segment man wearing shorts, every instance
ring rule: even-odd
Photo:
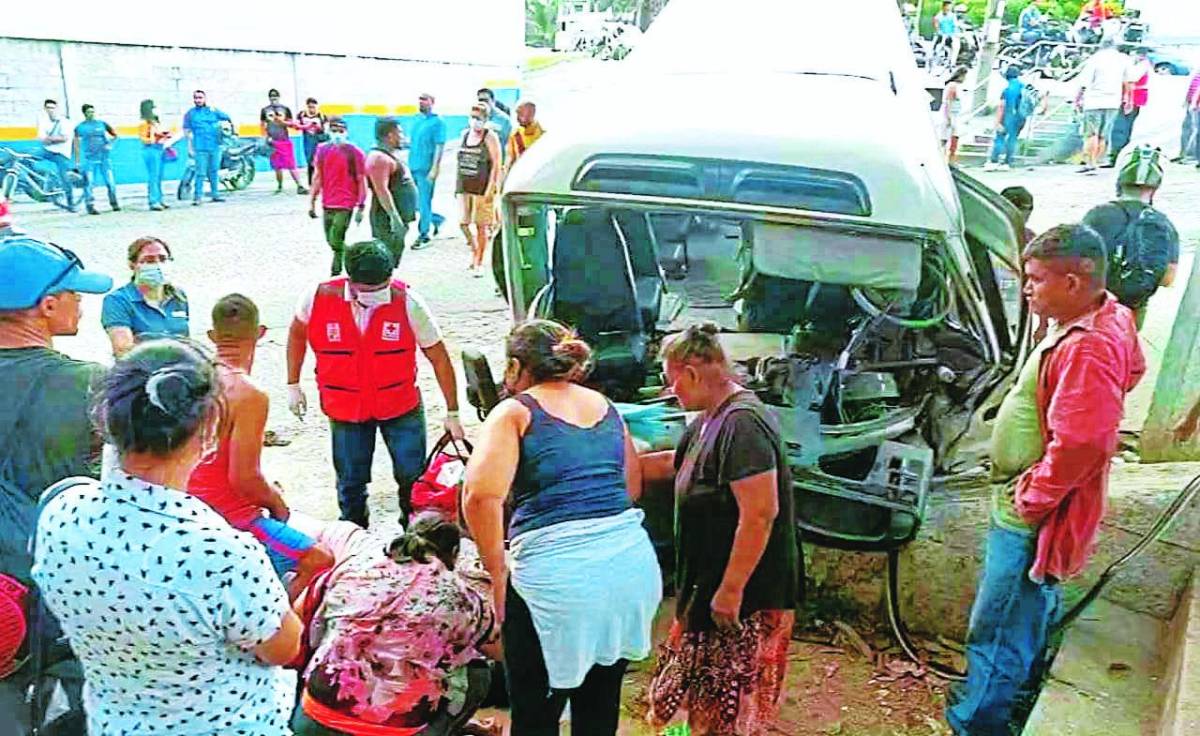
[[[263,477],[260,462],[269,405],[268,395],[253,382],[250,375],[258,340],[265,334],[266,328],[260,325],[257,306],[240,294],[232,294],[219,299],[212,312],[213,329],[207,334],[216,346],[218,360],[223,367],[222,378],[226,412],[217,451],[203,460],[189,480],[189,492],[207,503],[234,527],[249,532],[264,546],[279,576],[294,572],[294,577],[288,584],[289,597],[294,600],[314,576],[332,564],[332,556],[317,545],[310,537],[287,524],[290,513],[277,484],[270,483]]]
[[[501,146],[497,134],[488,128],[487,123],[491,107],[480,101],[471,107],[470,127],[463,137],[458,156],[457,192],[462,206],[461,226],[468,245],[472,248],[473,256],[470,269],[475,277],[482,277],[484,258],[491,231],[496,221],[494,203],[502,171]]]
[[[1101,48],[1086,63],[1079,75],[1080,87],[1076,102],[1077,109],[1082,113],[1082,135],[1084,142],[1084,165],[1079,171],[1086,174],[1095,173],[1108,147],[1112,129],[1122,103],[1125,81],[1130,62],[1126,55],[1118,50],[1115,38],[1106,36],[1101,42]]]

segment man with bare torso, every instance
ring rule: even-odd
[[[378,120],[375,129],[377,144],[366,156],[367,179],[372,195],[372,200],[369,217],[373,237],[385,243],[397,267],[403,254],[408,226],[416,217],[417,197],[416,185],[406,165],[396,158],[404,138],[398,122],[393,118],[385,117]]]
[[[250,299],[238,294],[231,294],[219,300],[213,310],[213,328],[208,335],[217,348],[217,357],[222,366],[222,390],[225,406],[221,437],[216,453],[204,459],[191,476],[188,490],[223,516],[233,527],[249,532],[265,547],[273,565],[280,575],[295,573],[287,587],[290,598],[295,599],[315,575],[332,564],[332,556],[305,534],[287,524],[290,512],[277,484],[268,482],[263,476],[260,461],[269,406],[268,395],[254,383],[250,376],[258,340],[265,334],[266,328],[260,325],[257,307]]]

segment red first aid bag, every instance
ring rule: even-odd
[[[411,500],[414,514],[424,511],[436,511],[452,519],[457,519],[459,511],[459,494],[465,477],[466,463],[473,448],[467,440],[456,441],[448,433],[443,435],[435,445],[426,462],[426,469],[413,485]]]

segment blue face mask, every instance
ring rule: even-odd
[[[166,281],[166,276],[162,264],[142,264],[137,267],[134,278],[135,283],[141,286],[152,287],[156,288],[165,285]]]
[[[330,139],[332,143],[340,145],[348,142],[348,134],[344,131],[330,131]]]

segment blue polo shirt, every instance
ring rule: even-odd
[[[100,161],[108,157],[109,151],[109,134],[116,138],[116,133],[108,123],[97,119],[81,121],[75,128],[75,135],[79,137],[81,150],[84,159],[91,161]]]
[[[408,162],[411,171],[421,173],[427,173],[432,170],[437,146],[446,144],[446,127],[444,121],[437,115],[433,113],[420,113],[413,124]]]
[[[117,327],[128,327],[138,341],[164,337],[187,337],[189,333],[189,308],[185,293],[173,287],[168,287],[163,302],[158,305],[150,305],[134,283],[131,282],[105,296],[102,309],[101,322],[105,331]]]
[[[182,127],[186,131],[192,131],[194,150],[205,152],[218,150],[221,137],[218,122],[225,121],[230,122],[230,118],[225,112],[206,106],[203,107],[194,107],[185,114]]]

